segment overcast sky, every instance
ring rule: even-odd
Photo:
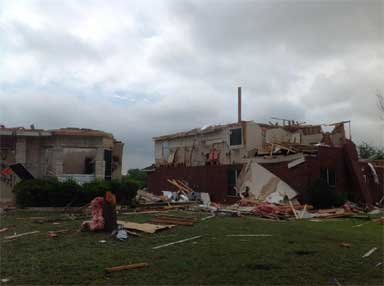
[[[384,1],[240,1],[236,0],[200,1],[115,1],[72,1],[68,0],[32,1],[0,0],[0,123],[9,126],[28,126],[32,123],[39,128],[81,127],[99,129],[111,132],[125,143],[124,169],[147,166],[153,162],[153,144],[151,137],[206,125],[237,121],[237,86],[243,86],[243,119],[266,122],[273,116],[305,121],[309,123],[330,123],[343,120],[352,120],[352,135],[356,142],[367,141],[377,145],[383,143],[383,125],[376,104],[375,94],[384,88]]]

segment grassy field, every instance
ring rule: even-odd
[[[138,285],[178,284],[187,285],[205,284],[302,285],[337,285],[335,279],[342,285],[383,285],[383,265],[376,267],[378,263],[383,261],[383,226],[375,222],[349,219],[325,220],[320,222],[306,221],[285,221],[281,222],[267,221],[252,217],[219,217],[199,222],[193,226],[180,226],[154,234],[147,234],[124,242],[118,241],[103,233],[77,233],[81,220],[42,223],[37,223],[27,217],[39,217],[62,218],[61,214],[37,212],[17,211],[1,215],[1,227],[14,226],[8,231],[1,234],[1,279],[11,279],[1,285],[88,284],[121,284]],[[122,271],[109,274],[105,272],[105,268],[124,264],[148,262],[148,268]],[[155,250],[151,247],[202,234],[200,239]],[[37,230],[41,232],[20,238],[13,241],[4,241],[3,236]],[[57,239],[48,238],[47,230],[74,229],[71,233],[60,235]],[[131,216],[119,216],[119,219],[142,222],[150,219],[149,215]],[[228,237],[227,234],[270,234],[272,237]],[[361,256],[373,247],[378,247],[377,251],[367,258]],[[341,242],[351,243],[351,248],[340,247]],[[193,217],[199,214],[188,213]],[[101,244],[99,240],[108,240]],[[352,226],[362,224],[359,228]]]

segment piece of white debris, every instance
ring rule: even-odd
[[[375,247],[371,249],[366,253],[361,257],[364,258],[365,258],[369,256],[378,249],[376,248],[378,247]]]

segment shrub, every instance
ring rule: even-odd
[[[57,191],[54,192],[56,196],[57,197],[52,196],[51,205],[54,206],[66,206],[69,204],[72,206],[80,206],[84,205],[82,198],[82,187],[77,183],[73,180],[69,180],[59,184]]]
[[[39,179],[23,180],[16,185],[14,189],[17,205],[21,207],[63,207],[69,204],[72,206],[82,206],[88,203],[98,196],[104,196],[106,191],[110,191],[114,193],[119,204],[130,204],[132,200],[136,195],[138,187],[136,183],[128,181],[116,180],[110,181],[98,180],[88,183],[86,183],[81,186],[72,180],[64,182],[59,182],[56,178],[43,180]]]
[[[111,188],[112,192],[116,195],[116,199],[119,204],[131,204],[132,201],[135,197],[137,193],[138,188],[138,184],[134,182],[127,180],[112,180],[110,183]]]
[[[140,189],[146,187],[147,185],[147,174],[145,171],[138,169],[129,169],[126,176],[123,176],[122,180],[125,181],[136,183]]]
[[[102,196],[103,197],[106,191],[111,191],[111,189],[110,182],[102,180],[96,180],[88,183],[84,183],[82,186],[81,197],[80,201],[84,204],[88,203],[98,196]]]
[[[50,206],[51,202],[50,201],[50,192],[58,188],[59,182],[53,179],[48,180],[34,179],[29,180],[24,180],[15,185],[14,191],[16,195],[16,202],[18,206],[23,207],[31,206],[32,207],[43,207]]]
[[[323,180],[319,179],[311,185],[308,191],[308,202],[312,205],[317,209],[326,208],[338,207],[344,204],[347,199],[347,193],[337,193],[335,189],[331,187],[325,182]]]

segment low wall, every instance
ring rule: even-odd
[[[235,202],[240,199],[238,197],[228,196],[228,175],[231,170],[236,169],[240,171],[243,165],[223,165],[219,166],[208,166],[186,167],[181,166],[179,167],[162,167],[158,168],[153,172],[149,174],[148,181],[148,187],[149,191],[160,196],[163,191],[176,191],[177,189],[166,180],[168,179],[182,179],[188,182],[192,188],[200,192],[205,192],[210,193],[211,201],[230,204]]]

